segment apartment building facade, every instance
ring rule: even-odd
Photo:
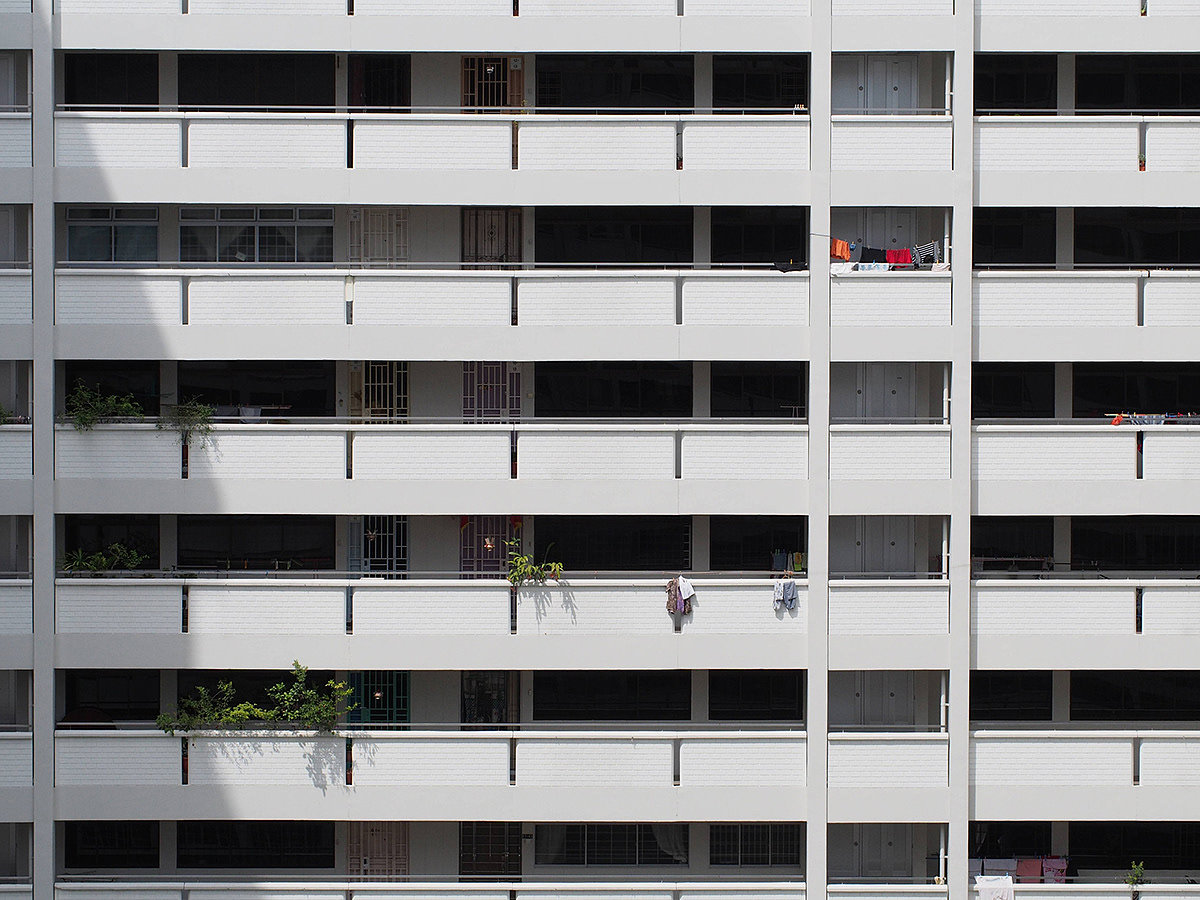
[[[1200,672],[1192,642],[1198,629],[1200,328],[1200,5],[1188,0],[341,0],[0,0],[0,900],[444,898],[618,900],[968,900],[976,873],[1016,872],[1022,896],[1123,897],[1130,861],[1146,861],[1145,895],[1184,900],[1200,870]],[[240,700],[264,704],[297,660],[315,683],[345,682],[351,707],[329,732],[269,721],[168,733],[154,720],[228,679]],[[564,565],[562,577],[509,581],[509,552]],[[124,400],[89,429],[80,408],[112,398]],[[212,425],[181,414],[192,400],[213,409]]]

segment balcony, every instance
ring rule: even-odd
[[[16,108],[0,106],[0,169],[9,168],[28,168],[32,166],[32,118],[28,109],[17,111],[8,111]],[[29,6],[25,5],[21,12],[29,13]],[[0,5],[0,13],[5,9]]]
[[[255,877],[252,895],[240,889],[246,882],[214,879],[203,881],[165,876],[143,880],[123,880],[106,876],[104,880],[84,878],[60,881],[55,886],[55,900],[167,900],[213,897],[217,900],[235,890],[238,897],[253,896],[254,900],[294,900],[298,891],[311,900],[378,900],[383,897],[459,900],[547,900],[550,896],[567,900],[657,900],[669,897],[681,900],[805,900],[805,883],[781,880],[736,882],[725,879],[714,881],[670,881],[659,878],[646,882],[589,880],[585,885],[570,881],[510,881],[462,882],[451,880],[422,882],[418,880],[355,882],[308,880],[275,883]],[[946,896],[945,888],[930,888],[916,894],[899,886],[882,886],[866,892],[861,886],[846,887],[847,900],[895,895],[898,900],[937,900]],[[0,894],[7,900],[30,900],[31,890],[23,895]]]
[[[869,115],[833,115],[831,125],[831,158],[834,172],[898,172],[925,173],[950,172],[952,167],[952,117],[947,114],[925,115]]]
[[[682,326],[708,347],[739,333],[760,353],[763,331],[807,327],[809,320],[809,275],[745,269],[688,270],[654,269],[487,271],[420,270],[179,268],[168,265],[156,268],[60,269],[55,278],[55,320],[58,326],[76,327],[84,338],[96,325],[171,329],[179,339],[226,343],[232,325],[239,329],[258,328],[276,335],[282,326],[302,340],[306,328],[314,341],[327,342],[330,326],[348,327],[347,340],[365,343],[378,328],[391,328],[396,340],[412,344],[414,354],[444,346],[443,356],[468,341],[494,350],[498,339],[521,346],[553,332],[553,342],[569,359],[583,340],[593,346],[598,328],[626,342],[632,329],[663,328],[646,347],[656,359],[663,355],[662,340],[676,341]],[[28,321],[28,274],[23,278],[24,321]],[[0,292],[8,280],[0,272]],[[14,300],[13,317],[21,315]]]
[[[832,276],[830,322],[832,327],[913,328],[943,327],[951,325],[951,276],[949,272],[914,271],[910,272],[855,272]]]
[[[836,821],[854,820],[912,822],[934,821],[948,808],[949,748],[947,733],[895,732],[887,733],[846,732],[828,734],[828,773],[830,818]]]
[[[287,667],[298,654],[312,665],[334,667],[352,651],[358,666],[386,668],[401,643],[412,668],[546,666],[609,665],[616,649],[650,662],[668,654],[686,666],[720,658],[730,665],[794,667],[804,647],[796,642],[806,631],[807,585],[801,580],[795,609],[774,609],[773,583],[769,578],[694,576],[693,614],[676,620],[664,610],[666,577],[593,578],[568,575],[560,582],[522,588],[514,594],[502,578],[431,578],[409,573],[401,580],[278,572],[239,576],[63,578],[56,583],[55,620],[60,649],[74,666],[125,655],[143,665],[174,666],[184,654],[193,666],[232,667],[249,652],[264,665]],[[26,624],[30,607],[27,584],[24,596]],[[115,640],[96,646],[99,633]]]
[[[1118,803],[1149,819],[1171,817],[1172,812],[1197,797],[1197,765],[1200,761],[1200,736],[1194,731],[1155,730],[1133,731],[977,731],[972,734],[970,776],[975,792],[973,818],[1039,819],[1053,811],[1074,820],[1094,819]]]
[[[751,821],[796,817],[796,804],[804,805],[805,733],[773,730],[525,730],[423,730],[418,726],[406,731],[349,731],[335,735],[257,731],[199,732],[182,738],[155,731],[57,731],[55,738],[55,784],[68,818],[82,813],[99,789],[112,788],[110,801],[127,807],[128,786],[139,785],[138,808],[171,818],[230,808],[227,788],[234,786],[262,802],[292,804],[322,818],[367,819],[382,816],[403,797],[413,819],[453,820],[479,812],[479,803],[501,802],[513,818],[593,818],[613,809],[614,785],[624,819],[660,821],[666,803],[683,819],[724,815]]]

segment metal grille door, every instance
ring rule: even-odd
[[[519,421],[521,412],[521,388],[520,371],[516,364],[497,362],[469,362],[463,364],[463,421],[485,421],[496,422]]]
[[[408,208],[360,207],[349,210],[349,261],[366,266],[389,266],[409,259]]]
[[[350,672],[349,683],[353,691],[351,699],[355,706],[346,715],[350,723],[362,725],[386,725],[407,724],[410,720],[410,680],[408,671],[372,671]]]
[[[521,211],[517,209],[480,209],[464,209],[462,213],[462,262],[475,264],[470,268],[481,269],[502,267],[494,264],[516,263],[522,260],[522,224]]]
[[[503,822],[460,822],[460,876],[515,876],[521,874],[521,823]]]
[[[384,879],[409,875],[409,822],[348,822],[347,874],[355,877]]]
[[[488,56],[464,56],[463,60],[462,93],[462,105],[464,109],[487,109],[504,108],[510,106],[510,81],[508,59],[504,57]]]
[[[461,721],[468,724],[509,724],[519,722],[519,673],[498,671],[464,671],[462,675],[462,698]]]
[[[407,362],[381,361],[366,361],[351,366],[352,415],[360,417],[365,421],[395,423],[407,421],[409,413],[408,366]]]
[[[460,571],[465,572],[499,573],[507,570],[507,548],[504,542],[512,539],[515,532],[510,519],[504,516],[467,516],[462,519],[460,530]]]
[[[408,567],[407,553],[408,549],[407,516],[367,515],[352,518],[350,522],[349,547],[350,567],[352,571],[390,575],[406,572]]]

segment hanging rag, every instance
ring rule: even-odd
[[[773,607],[777,612],[781,607],[791,610],[795,608],[798,597],[798,589],[794,580],[786,579],[775,582],[773,596]]]
[[[1066,874],[1067,862],[1065,858],[1061,857],[1047,857],[1042,859],[1042,871],[1043,883],[1055,883],[1057,884],[1066,883]]]
[[[681,575],[668,581],[666,588],[667,599],[666,604],[666,609],[671,616],[677,613],[687,615],[692,613],[692,605],[690,599],[694,594],[690,584]],[[686,584],[690,592],[686,598],[682,594],[680,581]]]
[[[840,275],[847,274],[853,271],[855,267],[855,263],[849,262],[834,262],[830,264],[830,274],[835,277]]]
[[[865,263],[882,263],[887,261],[887,252],[882,249],[869,247],[864,245],[861,249],[860,258],[860,262]]]
[[[846,261],[850,261],[851,255],[850,246],[847,241],[835,238],[831,238],[830,247],[830,259],[840,259]]]
[[[997,876],[975,876],[975,881],[978,893],[978,900],[1014,900],[1013,878],[1009,875]]]
[[[904,248],[905,249],[889,250],[886,251],[886,262],[895,265],[912,265],[912,254],[910,249]]]
[[[789,554],[783,550],[776,549],[771,552],[771,571],[782,572],[788,570],[789,566],[788,562]]]
[[[688,579],[680,574],[677,578],[680,596],[684,600],[688,600],[695,595],[695,591],[692,585]]]

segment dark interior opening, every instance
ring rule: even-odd
[[[786,264],[791,268],[807,268],[809,210],[805,207],[712,207],[711,212],[711,257],[714,264]]]
[[[158,868],[160,864],[159,854],[160,826],[159,821],[67,821],[63,823],[64,835],[64,864],[67,869],[93,869]]]
[[[542,418],[691,417],[693,409],[693,366],[686,362],[540,362],[535,366],[535,415]]]
[[[130,721],[153,721],[160,712],[160,678],[158,670],[69,669],[62,671],[65,687],[65,707],[62,711],[62,720],[70,724]]]
[[[971,856],[976,859],[1009,859],[1019,857],[1042,857],[1051,855],[1051,826],[1049,822],[980,822],[971,822]]]
[[[804,720],[805,674],[803,670],[710,670],[709,675],[709,718],[714,721],[744,720],[749,721],[788,721],[798,723]]]
[[[1081,54],[1076,56],[1076,107],[1081,110],[1121,113],[1192,112],[1200,109],[1200,54],[1156,54]]]
[[[691,715],[691,672],[687,670],[661,671],[602,671],[566,672],[536,671],[533,676],[533,719],[559,721],[636,721],[659,720],[667,721],[688,720]]]
[[[636,108],[661,109],[686,109],[694,106],[694,62],[692,55],[643,54],[639,55],[591,54],[538,54],[536,66],[536,105],[543,108],[608,109],[615,111]]]
[[[411,57],[407,54],[383,54],[350,54],[348,61],[349,68],[348,79],[349,106],[359,109],[393,109],[411,106]]]
[[[693,258],[693,209],[689,207],[538,207],[535,213],[535,257],[540,264],[609,264],[674,263],[691,265]]]
[[[308,821],[180,821],[177,825],[177,864],[179,868],[206,869],[326,869],[335,866],[335,828],[332,822]]]
[[[1200,516],[1074,516],[1071,520],[1072,569],[1110,571],[1200,571]]]
[[[1048,516],[973,516],[971,524],[971,552],[973,569],[977,571],[1042,571],[1052,568],[1054,556],[1053,518]]]
[[[335,517],[330,516],[212,515],[187,515],[178,517],[178,566],[183,569],[244,570],[330,570],[334,568],[336,541]]]
[[[759,417],[803,419],[807,414],[807,364],[803,362],[739,362],[712,362],[710,369],[711,395],[711,415],[715,418],[754,418]]]
[[[1056,212],[1054,208],[976,208],[974,212],[974,264],[977,268],[1013,266],[1038,267],[1053,267],[1056,257]]]
[[[159,363],[155,361],[122,360],[118,361],[68,361],[64,363],[66,391],[68,396],[81,380],[87,388],[105,395],[123,396],[131,394],[146,416],[157,416],[160,411],[160,380]]]
[[[981,670],[970,673],[970,720],[974,722],[1003,721],[1050,721],[1052,717],[1052,671],[992,671]]]
[[[1152,265],[1157,266],[1193,265],[1200,264],[1200,209],[1166,208],[1076,208],[1075,213],[1075,259],[1077,264],[1104,266]]]
[[[160,569],[160,544],[159,517],[155,515],[105,514],[77,514],[64,517],[64,539],[63,556],[78,550],[91,554],[106,550],[111,544],[118,543],[147,557],[137,568],[144,570]]]
[[[539,563],[548,555],[551,560],[561,561],[568,572],[604,571],[680,572],[690,570],[691,518],[687,516],[537,516],[535,523],[535,558]]]
[[[1110,413],[1126,412],[1160,414],[1169,413],[1200,412],[1200,364],[1178,363],[1075,363],[1073,369],[1073,416],[1079,418],[1108,417]]]
[[[767,516],[740,515],[736,516],[712,516],[710,520],[710,566],[713,571],[742,572],[779,571],[774,561],[777,551],[783,551],[791,559],[793,553],[807,551],[807,518],[802,516]]]
[[[993,113],[1002,114],[1013,111],[1042,111],[1052,114],[1057,111],[1057,56],[1052,54],[998,54],[983,53],[975,55],[975,99],[977,115]]]
[[[69,106],[78,105],[99,105],[109,107],[136,106],[157,106],[159,102],[159,62],[157,53],[69,53],[64,54],[64,103]]]
[[[1055,413],[1055,365],[1051,363],[976,363],[972,366],[972,418],[977,419],[1032,418],[1053,418]]]
[[[247,107],[278,111],[293,109],[329,109],[335,106],[335,55],[315,53],[218,53],[184,54],[178,56],[178,101],[181,108],[209,107],[234,109]]]
[[[304,360],[300,361],[262,361],[203,362],[181,361],[178,367],[179,396],[184,400],[196,399],[216,407],[218,416],[244,415],[243,408],[258,408],[264,416],[301,417],[321,417],[334,415],[336,407],[336,378],[334,362]]]
[[[717,109],[758,109],[783,110],[806,109],[808,105],[809,59],[808,54],[716,54],[713,58],[713,106]]]

